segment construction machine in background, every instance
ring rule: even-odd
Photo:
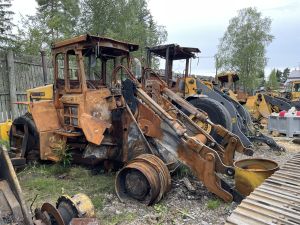
[[[34,212],[29,211],[25,202],[22,191],[12,164],[8,154],[4,146],[0,146],[0,224],[3,225],[7,224],[30,225],[56,225],[79,224],[85,225],[92,224],[97,225],[98,223],[95,217],[94,207],[90,199],[86,195],[81,193],[73,196],[63,195],[57,201],[56,206],[46,202],[40,208],[36,208]]]
[[[55,43],[52,47],[54,71],[53,99],[40,99],[51,86],[30,90],[29,112],[13,121],[10,136],[11,149],[10,153],[13,162],[19,159],[30,160],[42,160],[59,161],[66,152],[70,153],[74,162],[82,163],[96,166],[101,165],[108,170],[115,169],[120,170],[116,177],[116,191],[119,199],[133,198],[149,205],[158,202],[170,188],[171,182],[170,172],[174,171],[181,163],[186,165],[207,188],[225,201],[240,201],[242,197],[235,189],[222,178],[221,174],[233,177],[234,173],[233,162],[235,150],[250,155],[254,152],[245,147],[238,137],[222,126],[214,123],[203,113],[170,90],[165,84],[158,80],[147,80],[147,86],[140,83],[130,69],[131,63],[130,53],[138,49],[138,45],[92,35],[84,35]],[[196,123],[200,122],[212,127],[222,142],[219,143]],[[182,111],[188,111],[189,117]]]
[[[237,73],[232,71],[226,71],[228,72],[224,72],[217,75],[217,80],[219,83],[218,87],[222,90],[221,91],[227,94],[234,100],[238,102],[243,105],[244,104],[247,102],[248,95],[245,91],[241,90],[239,85],[237,85],[237,81],[239,80],[239,77]]]
[[[288,82],[285,87],[284,91],[280,92],[279,97],[288,103],[289,103],[298,110],[300,110],[300,80],[296,80],[296,79]]]
[[[221,125],[234,134],[239,137],[243,144],[249,148],[253,148],[253,142],[265,143],[273,149],[279,151],[284,151],[283,147],[278,145],[271,137],[266,136],[254,127],[251,117],[247,110],[239,102],[244,101],[247,96],[243,95],[241,91],[237,94],[233,92],[230,88],[234,87],[236,90],[235,82],[239,79],[236,73],[228,73],[222,74],[218,77],[222,84],[220,88],[213,83],[213,82],[201,80],[195,77],[189,76],[189,61],[196,56],[195,54],[200,52],[198,48],[182,47],[176,44],[171,44],[169,45],[164,45],[147,48],[147,68],[144,68],[144,74],[141,81],[145,82],[150,74],[154,75],[164,81],[171,90],[201,111],[206,113],[207,118],[214,123]],[[188,114],[187,115],[206,131],[216,140],[220,143],[222,143],[222,139],[215,130],[208,124],[198,120],[188,111],[182,107],[182,104],[176,105]],[[156,74],[156,72],[150,69],[153,55],[165,59],[165,70],[164,74]],[[180,77],[175,78],[172,75],[173,62],[177,60],[186,60],[184,74]]]

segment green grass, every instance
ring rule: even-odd
[[[207,204],[207,208],[211,210],[217,209],[220,205],[221,203],[219,199],[211,199],[209,200],[208,200]]]
[[[57,164],[48,165],[42,164],[44,165],[33,165],[28,167],[23,171],[18,174],[25,198],[29,206],[34,199],[36,195],[38,195],[37,199],[33,206],[36,207],[40,207],[43,202],[47,201],[51,203],[55,203],[58,197],[63,194],[73,195],[80,192],[87,194],[91,199],[94,204],[96,212],[100,211],[103,208],[105,193],[110,193],[114,192],[114,175],[102,174],[93,175],[90,170],[79,166],[71,167],[67,167]]]
[[[100,224],[111,225],[116,225],[120,223],[120,222],[124,222],[125,221],[129,222],[133,221],[136,217],[137,216],[133,213],[122,213],[120,214],[114,214],[108,217],[102,218],[104,219],[100,222],[103,222]]]

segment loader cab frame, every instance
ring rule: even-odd
[[[54,89],[67,94],[83,93],[89,90],[98,89],[103,86],[109,85],[111,76],[108,74],[112,69],[116,67],[117,63],[123,63],[125,58],[128,65],[129,62],[130,52],[138,50],[138,45],[118,41],[111,39],[88,35],[83,35],[53,44],[52,48],[54,71]]]
[[[152,47],[147,47],[147,68],[151,68],[152,61],[152,57],[155,56],[165,60],[165,68],[164,77],[162,77],[165,81],[168,86],[175,91],[180,91],[184,96],[189,88],[190,87],[186,87],[185,83],[190,83],[193,89],[197,89],[196,84],[196,80],[189,76],[190,70],[189,72],[190,62],[191,58],[196,58],[196,54],[202,52],[197,48],[186,47],[182,47],[177,44],[169,44],[167,45],[163,45]],[[185,64],[184,73],[181,77],[178,77],[177,81],[174,81],[173,72],[173,61],[177,60],[185,60]]]

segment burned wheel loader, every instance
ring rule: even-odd
[[[158,202],[170,188],[170,171],[174,171],[181,163],[187,165],[197,177],[208,189],[226,201],[241,200],[239,193],[222,179],[219,174],[234,176],[233,160],[234,152],[239,151],[248,154],[253,154],[251,150],[244,147],[239,138],[221,126],[213,123],[201,112],[166,88],[163,89],[168,98],[162,98],[164,105],[159,104],[154,98],[155,89],[150,88],[150,84],[143,87],[136,79],[134,75],[130,70],[130,53],[138,49],[137,45],[91,35],[84,35],[55,43],[52,48],[54,71],[53,100],[38,100],[33,98],[29,105],[30,112],[24,120],[18,119],[13,123],[11,131],[11,154],[16,159],[25,158],[32,153],[38,152],[39,159],[44,160],[58,161],[68,151],[72,156],[74,162],[96,165],[101,164],[108,170],[122,168],[116,178],[116,192],[121,201],[128,197],[136,199],[149,205]],[[223,141],[220,145],[190,118],[176,108],[171,101],[177,102],[183,106],[198,120],[213,127]],[[152,87],[165,87],[160,83],[153,83]],[[158,92],[157,98],[162,94]]]
[[[250,115],[239,102],[238,98],[243,101],[248,97],[240,92],[238,96],[231,91],[231,96],[227,95],[228,91],[224,93],[224,90],[231,90],[227,88],[234,86],[235,82],[238,78],[237,74],[226,74],[222,76],[223,91],[217,87],[210,82],[206,82],[190,76],[188,76],[189,72],[189,63],[190,59],[195,57],[195,53],[201,52],[196,48],[192,48],[182,47],[175,44],[170,45],[165,45],[148,48],[147,59],[147,67],[151,66],[151,57],[154,55],[165,59],[165,75],[160,77],[165,79],[166,84],[175,92],[200,110],[206,112],[209,119],[213,122],[221,125],[239,137],[244,145],[249,148],[253,148],[253,142],[262,142],[268,145],[275,150],[282,151],[285,149],[280,146],[271,138],[264,135],[256,129],[254,128]],[[178,77],[176,81],[172,80],[172,66],[174,60],[180,60],[182,59],[186,59],[185,73],[182,77]],[[220,143],[223,141],[211,126],[201,123],[200,125],[208,132]],[[233,83],[229,86],[223,84],[229,82]],[[145,69],[145,74],[148,69]]]
[[[257,93],[253,96],[249,96],[245,105],[245,106],[249,111],[253,119],[258,122],[262,121],[263,119],[267,119],[269,115],[273,113],[274,112],[278,113],[283,110],[288,111],[293,105],[286,99],[268,94],[269,93],[259,92],[261,93]]]
[[[78,224],[78,222],[83,225],[87,225],[91,223],[97,225],[98,223],[95,217],[94,207],[90,199],[85,195],[80,193],[71,197],[66,195],[60,197],[57,201],[56,207],[49,203],[44,203],[41,208],[35,208],[34,216],[30,213],[24,200],[23,194],[15,172],[7,151],[0,145],[0,224],[3,225],[7,224],[30,225],[57,225]]]

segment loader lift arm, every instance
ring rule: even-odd
[[[210,143],[215,143],[210,148],[207,144],[207,138],[213,140],[209,135],[204,132],[194,136],[189,135],[186,129],[178,120],[174,118],[160,105],[149,96],[142,88],[141,84],[134,78],[134,74],[124,66],[118,66],[113,72],[112,79],[115,80],[116,75],[119,70],[123,69],[127,74],[132,83],[134,83],[136,87],[136,92],[135,92],[137,104],[145,104],[157,115],[162,119],[164,129],[168,129],[168,132],[173,134],[176,144],[171,151],[175,154],[177,159],[189,167],[196,176],[209,190],[217,195],[227,202],[234,200],[235,201],[239,201],[243,198],[238,192],[219,177],[218,173],[230,176],[234,176],[234,169],[231,164],[233,155],[231,154],[231,160],[229,160],[231,165],[225,165],[226,159],[222,157],[221,150],[226,156],[226,149],[225,151],[213,141]],[[167,136],[167,132],[164,131],[162,139],[171,138]],[[232,149],[235,150],[234,146],[230,146],[234,148],[229,149],[232,154]],[[220,133],[224,129],[220,128]],[[197,111],[201,116],[203,114]],[[213,149],[212,147],[219,150],[219,151]],[[190,123],[194,124],[191,120]],[[137,120],[139,123],[139,118]]]

